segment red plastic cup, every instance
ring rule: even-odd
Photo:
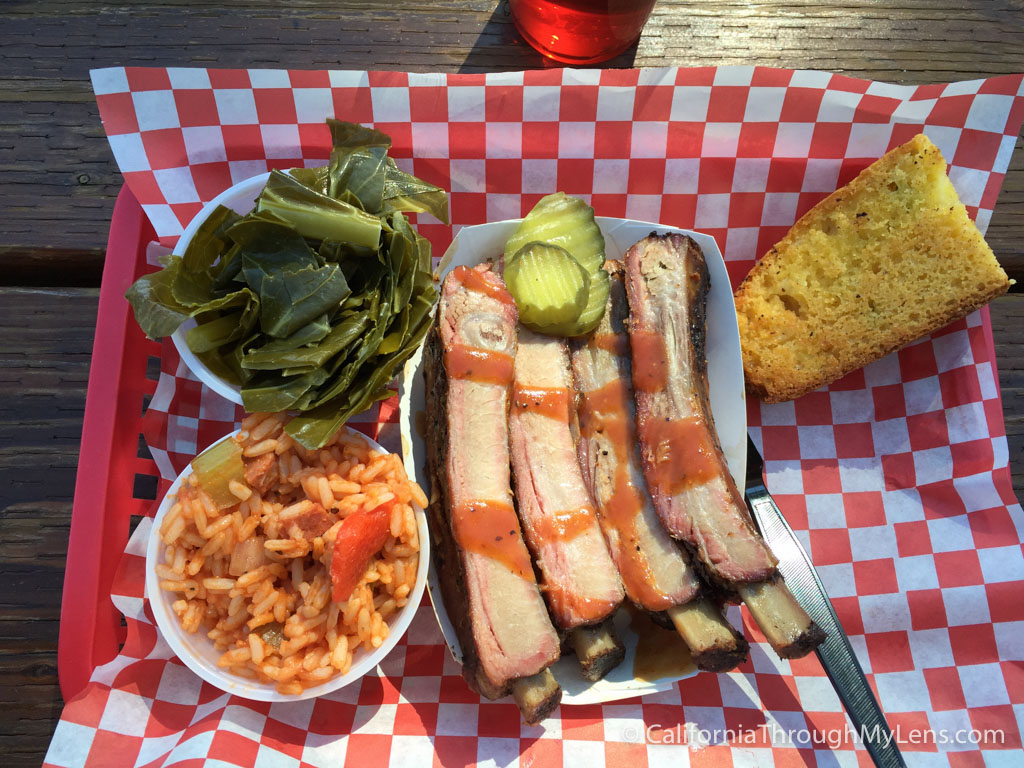
[[[655,0],[510,0],[510,8],[513,20],[524,39],[545,56],[564,63],[583,65],[604,61],[620,54],[636,42],[655,4]]]

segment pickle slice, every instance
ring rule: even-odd
[[[588,304],[590,278],[587,273],[567,251],[560,247],[540,242],[530,242],[521,247],[505,264],[504,277],[506,284],[518,307],[520,320],[527,328],[547,334],[550,327],[575,323]]]
[[[573,336],[587,333],[596,328],[605,312],[610,290],[610,278],[608,273],[600,266],[596,272],[589,274],[590,281],[587,302],[577,321],[578,330],[564,335]]]
[[[506,260],[516,253],[526,244],[534,241],[556,245],[567,250],[589,274],[593,275],[600,271],[605,260],[605,240],[595,221],[593,208],[580,198],[570,197],[562,191],[543,197],[526,216],[511,239],[506,243],[505,252]]]
[[[570,322],[551,325],[542,331],[548,335],[569,337],[582,335],[590,332],[598,326],[605,311],[607,299],[610,291],[610,279],[608,273],[602,270],[588,276],[590,281],[589,285],[588,298],[586,306],[577,318]]]

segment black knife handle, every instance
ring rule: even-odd
[[[778,568],[787,586],[810,617],[827,635],[825,640],[815,651],[868,752],[878,768],[905,768],[905,764],[893,734],[875,697],[824,588],[808,556],[762,482],[747,481],[751,483],[746,492],[747,501],[766,541],[779,560]]]

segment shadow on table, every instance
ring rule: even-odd
[[[501,0],[484,26],[472,48],[459,69],[459,73],[476,73],[492,71],[562,68],[570,66],[547,58],[530,46],[519,34],[512,19],[507,0]],[[590,66],[596,68],[629,68],[633,66],[637,51],[637,43],[609,61]]]

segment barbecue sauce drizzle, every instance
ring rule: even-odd
[[[456,344],[444,351],[444,366],[449,378],[506,386],[513,381],[513,357],[507,353],[461,344]],[[502,283],[489,280],[486,275],[494,273],[480,271],[463,266],[457,266],[453,271],[454,277],[468,290],[483,294],[505,305],[514,305],[514,300]]]
[[[638,680],[655,681],[668,677],[679,678],[687,675],[696,669],[691,656],[691,651],[678,633],[655,624],[649,615],[628,604],[627,608],[631,617],[630,627],[638,637],[632,672]]]
[[[456,344],[444,351],[444,365],[448,376],[453,379],[460,379],[483,383],[507,386],[513,380],[513,357],[505,353],[460,344]]]
[[[580,414],[581,435],[588,440],[601,433],[612,444],[616,459],[613,493],[601,507],[601,521],[618,532],[618,549],[622,556],[615,559],[624,585],[631,599],[650,610],[662,610],[673,605],[672,599],[656,586],[647,558],[635,545],[635,519],[644,504],[643,491],[635,486],[628,475],[629,447],[637,441],[628,416],[631,397],[626,381],[616,378],[596,390],[584,393]],[[602,334],[591,339],[599,348],[628,355],[628,349],[624,336],[616,334]],[[604,345],[597,341],[602,337],[620,338],[622,343]]]
[[[547,388],[537,387],[525,387],[516,383],[513,389],[513,408],[520,412],[538,413],[568,424],[570,398],[568,389],[564,387]]]
[[[606,332],[604,333],[594,333],[588,341],[588,345],[611,353],[617,357],[627,357],[630,353],[630,348],[627,335],[622,333]]]
[[[488,270],[482,271],[463,266],[457,266],[453,271],[453,277],[469,290],[484,294],[506,305],[514,305],[514,300],[503,283],[499,281],[495,282],[487,279],[486,275],[495,273]]]
[[[471,551],[500,562],[519,577],[531,582],[536,582],[530,558],[523,540],[518,518],[512,505],[507,502],[479,500],[466,502],[454,507],[452,511],[454,532],[458,544],[466,550]]]
[[[570,414],[570,390],[566,387],[527,387],[516,383],[513,389],[513,408],[520,413],[533,413],[554,419],[568,426]],[[545,540],[559,539],[571,540],[590,528],[595,517],[595,510],[588,505],[577,509],[561,510],[545,514],[534,527],[538,539]]]
[[[647,442],[652,448],[653,460],[648,478],[659,490],[674,495],[694,485],[702,485],[717,476],[715,450],[709,439],[705,423],[698,416],[663,421],[651,420],[643,427]]]
[[[512,505],[507,501],[485,500],[472,500],[455,506],[452,511],[453,528],[456,540],[461,548],[500,562],[516,575],[530,582],[536,581],[531,561],[522,536],[519,520]],[[457,344],[444,351],[444,367],[449,378],[508,387],[513,380],[513,357],[505,353]],[[461,266],[454,268],[455,276],[467,289],[484,294],[504,304],[513,304],[514,301],[503,285],[486,280],[483,272]]]
[[[666,389],[668,384],[668,354],[662,337],[654,332],[633,330],[630,334],[630,344],[632,349],[633,363],[633,379],[635,388],[640,391],[654,392]]]
[[[673,496],[692,486],[703,484],[713,479],[718,473],[716,454],[707,425],[699,415],[675,419],[649,419],[638,426],[651,450],[652,461],[645,474],[653,489]],[[633,331],[630,336],[633,358],[633,378],[635,389],[644,392],[658,392],[668,388],[668,353],[663,337],[650,331]]]

